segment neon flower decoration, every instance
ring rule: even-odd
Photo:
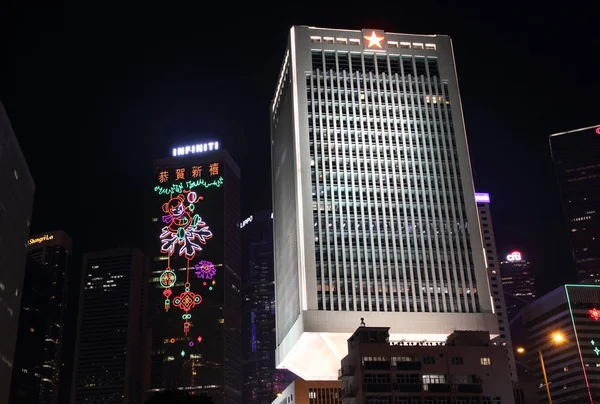
[[[163,212],[168,214],[162,217],[162,219],[166,226],[162,228],[162,232],[160,236],[161,242],[161,252],[166,253],[170,256],[174,254],[176,246],[180,246],[178,252],[179,256],[185,256],[189,260],[193,259],[197,251],[202,251],[201,245],[205,245],[207,240],[213,236],[209,228],[199,215],[194,213],[195,207],[195,203],[202,199],[195,192],[189,191],[186,196],[180,194],[172,198],[162,206]]]
[[[190,325],[189,320],[191,317],[190,310],[202,302],[202,298],[200,295],[190,291],[190,284],[186,282],[185,287],[185,291],[178,296],[173,299],[173,305],[179,308],[184,311],[184,315],[181,316],[185,320],[184,325],[184,332],[186,336],[188,334]]]
[[[600,318],[600,310],[594,308],[588,311],[590,316],[593,320],[598,321]]]
[[[211,280],[215,276],[216,272],[215,266],[212,262],[203,260],[195,265],[195,273],[198,278],[203,279]]]

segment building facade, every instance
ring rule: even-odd
[[[19,325],[19,318],[23,283],[25,274],[27,243],[29,236],[35,186],[31,174],[2,103],[0,103],[0,254],[2,265],[0,265],[0,324],[2,324],[2,336],[0,340],[0,403],[8,403],[13,369],[14,355]]]
[[[289,371],[275,369],[275,302],[273,252],[272,225],[271,211],[262,211],[249,216],[239,224],[242,230],[243,248],[243,274],[242,278],[243,324],[242,334],[244,365],[243,371],[244,381],[244,391],[243,402],[247,404],[270,404],[296,377]]]
[[[510,251],[500,264],[500,269],[504,291],[505,295],[510,295],[513,299],[509,300],[513,303],[508,308],[510,318],[517,315],[519,310],[525,305],[519,303],[519,301],[528,303],[534,301],[537,295],[535,287],[535,281],[532,270],[532,264],[524,258],[524,254],[518,250]]]
[[[145,402],[145,394],[148,388],[150,350],[146,338],[148,283],[148,261],[141,251],[134,249],[114,249],[84,254],[82,283],[80,301],[72,403],[141,404]]]
[[[285,390],[278,395],[276,399],[272,401],[272,404],[343,404],[340,397],[341,387],[341,382],[337,381],[306,381],[302,379],[297,379],[289,384]]]
[[[50,404],[59,402],[59,393],[65,366],[63,358],[64,348],[65,311],[68,294],[68,279],[67,274],[72,252],[72,241],[68,235],[61,230],[33,235],[28,242],[28,256],[19,324],[19,335],[15,356],[15,365],[11,390],[10,403],[31,403]]]
[[[491,200],[489,193],[476,193],[475,198],[477,205],[486,259],[488,276],[491,289],[491,295],[498,323],[499,335],[492,341],[495,345],[504,347],[506,351],[511,379],[516,382],[518,377],[514,354],[514,349],[511,336],[511,332],[505,297],[506,292],[503,288],[503,279],[499,270],[499,263],[498,254],[495,241],[493,225],[490,206]]]
[[[548,403],[539,355],[541,350],[552,399],[554,403],[591,404],[600,400],[600,351],[598,333],[600,321],[600,285],[565,285],[539,298],[524,309],[522,316],[528,339],[525,347],[531,368],[531,372],[540,387],[538,393],[541,403]],[[563,343],[555,343],[552,338],[558,332],[562,337]]]
[[[555,134],[550,136],[550,145],[551,151],[562,199],[563,210],[571,244],[573,257],[579,280],[586,283],[595,283],[600,282],[600,125]]]
[[[395,34],[376,30],[340,30],[293,26],[271,109],[272,168],[276,297],[277,364],[308,380],[336,380],[339,362],[346,353],[346,341],[361,316],[371,323],[390,324],[394,339],[441,341],[456,328],[486,330],[497,336],[497,321],[491,301],[476,204],[451,40],[448,36]]]
[[[156,161],[154,193],[154,250],[156,255],[153,261],[150,283],[152,342],[152,373],[151,392],[176,388],[192,394],[205,393],[211,396],[216,403],[240,403],[243,385],[241,371],[242,364],[241,345],[242,315],[241,292],[241,241],[240,170],[227,151],[203,144],[174,149],[174,157]]]
[[[348,342],[348,355],[343,359],[339,374],[342,381],[341,397],[344,404],[431,404],[514,404],[513,390],[505,350],[490,343],[489,333],[482,331],[454,331],[444,343],[402,342],[390,345],[389,327],[363,327],[358,328]]]

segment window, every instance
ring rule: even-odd
[[[320,43],[322,42],[322,38],[319,36],[312,36],[310,37],[311,41],[311,42],[316,43]]]
[[[463,357],[452,357],[451,359],[451,363],[454,365],[462,365],[464,364]]]
[[[430,50],[436,50],[436,45],[434,44],[425,44],[425,49]]]
[[[486,366],[492,365],[491,364],[491,358],[487,357],[481,357],[480,360],[480,364]]]
[[[435,357],[429,356],[425,356],[423,359],[423,363],[426,364],[435,364]]]
[[[411,357],[405,356],[407,357],[391,357],[391,362],[392,366],[396,366],[398,362],[410,362],[414,361],[412,357]]]

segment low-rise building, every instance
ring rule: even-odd
[[[356,404],[360,403],[375,404],[514,404],[513,389],[505,350],[501,347],[491,344],[489,332],[482,331],[456,331],[449,335],[445,343],[433,343],[425,341],[415,342],[404,341],[389,342],[389,327],[370,327],[360,326],[348,341],[348,355],[343,359],[339,375],[342,382],[341,398],[344,404]]]

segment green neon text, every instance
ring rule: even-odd
[[[170,187],[165,187],[158,185],[154,187],[154,191],[160,195],[178,193],[182,193],[184,189],[193,189],[201,186],[205,188],[216,187],[221,187],[224,181],[222,177],[217,178],[219,179],[209,182],[203,179],[190,180],[171,185]]]

